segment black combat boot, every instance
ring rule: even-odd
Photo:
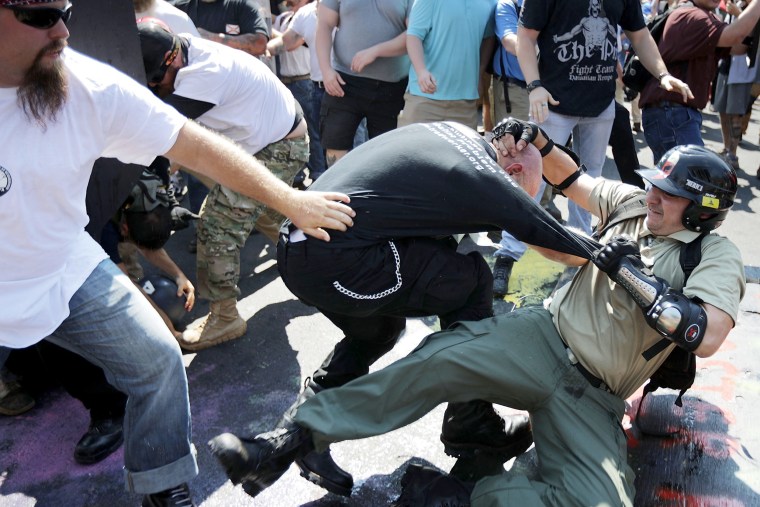
[[[344,496],[350,496],[353,486],[353,477],[336,464],[332,458],[329,448],[322,452],[312,451],[304,455],[297,457],[295,461],[300,470],[302,477],[332,493]],[[324,389],[308,377],[304,384],[304,389],[296,401],[286,412],[277,426],[286,426],[291,423],[298,406]]]
[[[482,452],[501,456],[504,462],[522,453],[529,448],[533,441],[529,418],[525,415],[520,414],[510,417],[506,422],[495,411],[490,403],[480,400],[475,400],[470,402],[458,403],[449,403],[444,415],[441,439],[445,446],[445,453],[453,457],[467,457]]]
[[[230,433],[220,434],[208,443],[211,453],[219,460],[233,484],[243,483],[243,488],[250,496],[255,496],[279,479],[287,470],[297,457],[307,454],[314,449],[310,430],[293,423],[285,427],[281,427],[269,432],[260,434],[252,439],[242,439]]]

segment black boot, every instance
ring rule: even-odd
[[[481,400],[475,400],[467,403],[450,403],[445,411],[441,439],[445,446],[445,453],[454,457],[470,457],[480,452],[498,455],[506,461],[522,453],[529,448],[533,440],[528,417],[521,414],[513,416],[506,422],[496,413],[491,404]]]
[[[233,484],[244,483],[244,491],[254,497],[272,484],[284,474],[297,457],[304,455],[313,450],[310,430],[293,423],[285,427],[281,427],[269,432],[260,434],[253,439],[241,439],[231,433],[224,433],[214,438],[208,443],[211,453],[219,460]]]
[[[411,464],[407,469],[401,481],[402,491],[397,500],[390,507],[470,507],[470,496],[475,484],[465,482],[431,467],[415,464]]]
[[[74,458],[77,463],[84,464],[93,464],[103,460],[118,449],[123,444],[123,416],[91,419],[88,431],[84,434],[75,447],[74,454]]]
[[[353,477],[336,464],[332,458],[329,448],[322,452],[312,451],[294,460],[301,471],[301,476],[332,493],[343,496],[350,496],[353,486]],[[277,426],[284,426],[290,424],[299,406],[317,393],[324,389],[309,378],[304,382],[304,389],[294,404],[285,413]]]
[[[173,488],[145,496],[142,503],[142,507],[196,507],[191,498],[188,485],[184,483]]]

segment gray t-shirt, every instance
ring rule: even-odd
[[[378,58],[359,73],[351,71],[351,61],[357,52],[380,43],[393,39],[406,30],[406,23],[414,0],[322,0],[319,4],[339,13],[338,26],[334,34],[332,62],[334,70],[351,75],[391,82],[396,82],[408,77],[410,62],[407,55]]]

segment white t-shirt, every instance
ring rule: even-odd
[[[196,37],[189,37],[188,64],[179,70],[175,82],[175,95],[214,104],[212,108],[197,118],[198,122],[228,137],[239,144],[251,154],[255,154],[269,144],[283,139],[293,127],[296,109],[294,96],[269,69],[264,63],[247,53]]]
[[[293,17],[290,28],[304,39],[308,47],[310,58],[311,79],[315,81],[322,81],[323,77],[317,58],[316,47],[317,7],[318,2],[311,2],[300,8]]]
[[[194,36],[200,36],[199,32],[194,24],[187,14],[164,0],[155,0],[152,6],[146,11],[140,12],[135,15],[136,20],[145,17],[154,17],[166,23],[174,34],[188,33]]]
[[[85,206],[86,191],[93,164],[99,157],[115,157],[123,162],[147,165],[158,155],[166,153],[173,145],[186,118],[153,96],[148,89],[111,67],[67,49],[63,53],[69,86],[68,98],[55,122],[49,121],[46,129],[29,119],[17,104],[17,88],[0,88],[0,261],[0,345],[18,348],[29,346],[51,334],[69,314],[68,302],[101,260],[108,258],[102,249],[83,229],[89,221]]]
[[[284,77],[300,76],[310,74],[310,58],[309,49],[302,45],[292,51],[284,51],[279,55],[280,63],[280,74]],[[278,15],[273,24],[273,28],[283,34],[290,27],[294,14],[288,11]]]

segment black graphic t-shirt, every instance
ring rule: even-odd
[[[222,33],[232,35],[250,34],[261,33],[269,38],[269,33],[266,21],[261,15],[256,0],[218,0],[214,2],[205,2],[201,0],[174,0],[170,1],[174,6],[187,13],[196,26],[214,33]]]
[[[526,0],[521,11],[520,26],[540,32],[537,41],[539,52],[539,74],[543,85],[560,104],[556,106],[549,105],[551,111],[572,116],[592,117],[600,114],[614,98],[617,60],[617,26],[629,31],[636,31],[644,28],[645,24],[639,0]]]
[[[330,230],[331,241],[323,246],[339,248],[367,246],[396,238],[445,236],[455,234],[507,229],[519,239],[535,245],[549,247],[577,255],[586,255],[581,245],[585,244],[542,210],[495,161],[496,153],[480,135],[464,126],[448,122],[426,124],[414,124],[385,133],[351,151],[321,176],[307,191],[335,191],[347,194],[351,199],[350,205],[356,212],[353,226],[345,232]]]

